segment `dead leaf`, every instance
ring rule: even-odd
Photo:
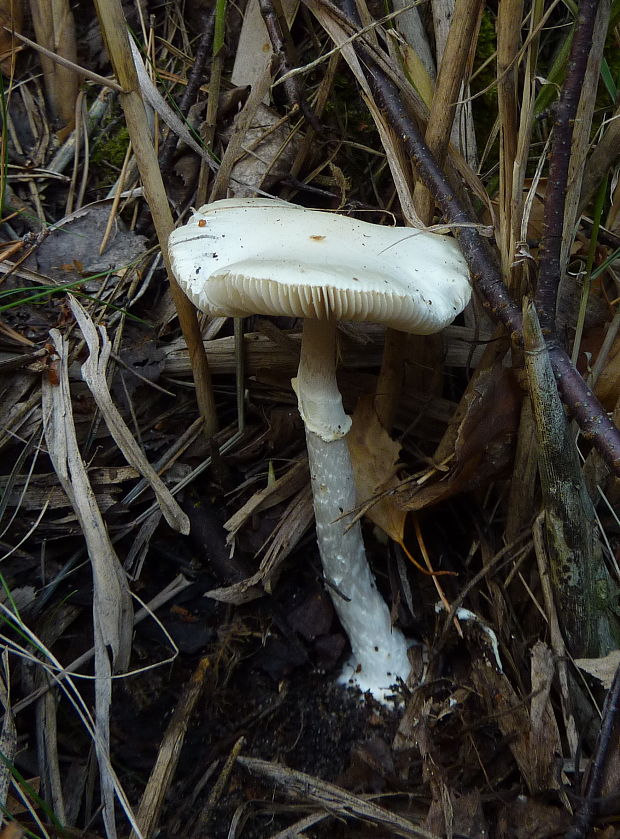
[[[396,542],[402,545],[404,537],[404,529],[407,512],[397,505],[392,495],[384,495],[374,503],[370,503],[375,496],[399,485],[397,474],[401,445],[393,440],[380,423],[375,410],[373,396],[363,396],[358,402],[352,417],[352,426],[347,439],[352,461],[359,504],[364,507],[364,514]]]
[[[250,197],[256,194],[256,190],[260,188],[268,190],[284,177],[289,175],[301,142],[300,135],[291,135],[291,129],[274,110],[259,103],[257,109],[243,129],[242,137],[238,138],[239,147],[236,160],[231,170],[231,193],[236,197]],[[235,124],[232,131],[222,133],[223,139],[230,141],[237,129]]]
[[[53,386],[43,376],[42,403],[45,437],[50,458],[59,481],[70,500],[81,524],[92,567],[94,588],[93,619],[96,634],[100,637],[104,654],[101,658],[109,660],[109,650],[118,671],[125,671],[129,662],[133,629],[133,610],[128,583],[117,555],[113,547],[95,498],[78,446],[73,417],[68,372],[68,346],[58,330],[52,329],[50,333],[50,340],[59,357],[59,385]]]
[[[245,10],[231,77],[232,84],[239,86],[254,86],[259,80],[263,70],[265,58],[274,54],[267,29],[262,17],[258,0],[249,0]],[[299,4],[298,0],[286,0],[280,5],[287,24],[290,26],[294,20]]]
[[[124,229],[120,220],[116,220],[108,245],[103,254],[99,256],[99,249],[108,221],[112,205],[108,200],[80,209],[53,225],[49,233],[36,250],[36,270],[62,282],[70,282],[86,275],[118,270],[135,261],[146,249],[146,238]]]
[[[530,791],[534,793],[530,747],[530,721],[526,703],[516,693],[506,675],[499,673],[481,658],[473,658],[472,663],[472,674],[474,686],[484,701],[490,716],[495,719],[502,734],[506,739],[512,754]]]
[[[603,685],[606,690],[610,689],[617,670],[620,665],[620,650],[613,650],[607,656],[600,658],[583,658],[575,660],[575,664],[581,669],[598,679]]]
[[[427,829],[440,836],[450,836],[456,834],[469,837],[481,837],[488,836],[488,827],[484,814],[480,794],[477,790],[461,795],[443,785],[444,789],[441,799],[433,798],[426,821]]]
[[[553,651],[539,640],[532,649],[531,667],[530,736],[530,750],[532,782],[533,788],[538,790],[558,788],[559,785],[555,769],[557,761],[562,754],[559,730],[550,699],[551,686],[555,675],[555,663]]]

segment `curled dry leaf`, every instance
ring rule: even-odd
[[[44,375],[42,386],[42,403],[45,437],[50,458],[59,482],[68,497],[81,525],[93,572],[93,620],[96,638],[101,642],[101,661],[109,660],[107,650],[111,652],[116,671],[126,671],[130,657],[133,626],[133,611],[128,582],[109,536],[95,497],[78,445],[74,422],[68,371],[68,347],[60,332],[54,328],[50,333],[50,341],[59,357],[59,384],[52,384]]]
[[[359,507],[364,515],[402,548],[405,554],[418,569],[425,574],[429,572],[411,555],[404,542],[405,523],[408,512],[390,491],[399,487],[401,482],[397,476],[399,465],[400,444],[392,439],[381,423],[376,412],[373,396],[366,395],[360,398],[352,417],[352,427],[347,437],[353,468]],[[440,575],[446,572],[431,572]]]

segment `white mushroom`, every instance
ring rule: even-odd
[[[435,333],[450,323],[464,308],[470,297],[469,271],[454,239],[413,229],[381,226],[326,212],[314,211],[276,200],[256,198],[218,201],[195,212],[188,223],[171,234],[169,245],[173,271],[182,288],[198,308],[216,315],[243,316],[253,314],[294,316],[305,318],[298,376],[293,382],[305,427],[314,499],[317,538],[325,577],[337,613],[351,643],[352,657],[341,676],[383,701],[390,695],[390,687],[410,674],[406,640],[400,631],[392,626],[389,609],[377,590],[366,559],[359,522],[351,526],[346,514],[357,506],[354,481],[346,437],[352,421],[344,412],[336,380],[336,321],[376,321],[402,331],[424,334]]]

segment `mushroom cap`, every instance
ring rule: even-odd
[[[471,291],[468,268],[453,238],[410,228],[382,226],[323,211],[312,210],[277,200],[255,198],[218,200],[195,211],[188,223],[170,234],[169,249],[173,272],[181,287],[199,309],[216,315],[243,316],[254,314],[378,322],[405,332],[427,334],[439,331],[454,320],[469,301]]]

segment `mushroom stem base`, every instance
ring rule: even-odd
[[[346,664],[340,679],[342,683],[357,685],[363,692],[370,691],[377,700],[387,701],[392,692],[391,688],[399,679],[406,680],[410,670],[406,640],[400,631],[392,626],[389,609],[378,591],[367,561],[359,521],[352,524],[347,513],[356,507],[356,494],[351,461],[346,438],[326,442],[307,428],[306,433],[308,454],[314,499],[317,539],[322,561],[325,579],[340,621],[351,642],[352,659]]]

